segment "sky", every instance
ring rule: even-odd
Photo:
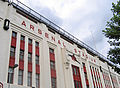
[[[111,7],[112,9],[112,2],[116,3],[118,1],[116,0],[18,0],[20,1],[31,8],[47,18],[73,35],[85,43],[89,46],[91,47],[105,56],[107,56],[107,52],[109,51],[110,47],[108,42],[107,42],[108,40],[104,35],[102,31],[103,30],[107,27],[106,26],[107,21],[109,21],[112,16]]]

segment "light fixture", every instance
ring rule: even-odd
[[[9,29],[9,25],[10,21],[9,19],[5,19],[4,22],[4,27],[3,25],[4,30],[8,30]]]

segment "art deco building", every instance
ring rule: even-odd
[[[1,0],[0,3],[0,88],[120,88],[120,75],[112,69],[112,68],[116,66],[102,55],[78,39],[55,24],[20,2],[19,1],[15,2],[9,2],[6,0]]]

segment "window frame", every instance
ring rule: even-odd
[[[20,70],[19,68],[18,77],[18,85],[23,85],[23,70]],[[21,72],[21,73],[20,74],[20,72]]]
[[[9,66],[8,73],[8,78],[7,83],[13,84],[14,73],[14,69],[10,67]]]

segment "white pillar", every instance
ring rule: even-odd
[[[24,58],[24,68],[23,81],[23,85],[26,86],[27,86],[27,79],[28,67],[28,38],[29,37],[25,36],[25,45]]]
[[[35,59],[35,40],[32,40],[32,87],[36,87],[36,79],[35,81],[36,77],[35,79],[36,72]]]
[[[19,57],[20,49],[20,34],[21,33],[17,32],[17,38],[16,45],[15,58],[15,64],[18,64],[19,65]],[[18,76],[19,66],[18,66],[17,68],[14,68],[14,81],[13,79],[14,82],[13,83],[17,85],[18,83]]]

